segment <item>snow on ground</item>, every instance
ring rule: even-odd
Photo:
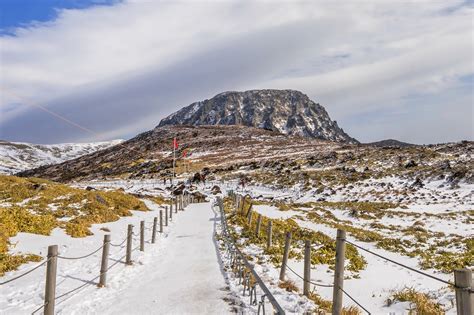
[[[286,219],[290,218],[295,215],[300,214],[296,211],[291,210],[283,211],[279,210],[277,207],[269,205],[253,205],[253,210],[260,214],[272,219]]]
[[[289,292],[278,287],[279,280],[279,270],[269,263],[260,263],[255,264],[251,262],[255,271],[260,277],[281,307],[284,309],[287,314],[301,314],[312,311],[315,307],[314,303],[305,297],[295,292]],[[231,261],[229,256],[225,249],[224,243],[223,239],[219,240],[221,257],[223,264],[228,271],[227,277],[230,289],[233,293],[233,296],[237,296],[240,300],[240,308],[239,313],[248,314],[246,313],[254,314],[258,312],[258,305],[250,304],[250,300],[248,292],[244,294],[244,288],[243,283],[236,273],[232,272],[231,267]],[[262,254],[263,251],[259,247],[251,245],[242,249],[246,254],[254,257]],[[267,313],[270,313],[273,308],[267,297],[265,300],[265,308]],[[260,302],[263,292],[261,288],[257,284],[257,301]],[[220,223],[217,226],[217,233],[222,235],[222,227]],[[220,220],[219,207],[214,207],[213,209]]]
[[[146,253],[134,252],[135,267],[127,267],[119,262],[109,273],[109,286],[99,290],[93,285],[88,285],[76,295],[59,303],[57,311],[68,314],[128,312],[132,314],[138,312],[145,313],[157,310],[161,313],[188,313],[195,309],[207,313],[228,313],[232,306],[223,302],[224,296],[245,313],[253,313],[257,307],[248,304],[248,297],[242,296],[242,287],[232,273],[222,273],[222,268],[229,264],[225,257],[218,256],[212,234],[218,221],[209,204],[192,205],[189,210],[178,214],[167,233],[160,237],[157,245],[147,244]],[[392,291],[412,287],[421,292],[434,293],[450,314],[456,313],[453,304],[454,293],[443,284],[392,264],[365,252],[359,251],[368,262],[367,269],[360,271],[360,279],[351,277],[345,281],[345,289],[374,314],[407,314],[408,303],[395,303],[387,308],[386,302]],[[50,237],[21,233],[11,241],[17,242],[14,252],[30,252],[45,256],[47,245],[59,243],[61,255],[78,256],[89,252],[100,246],[104,232],[99,229],[104,226],[111,230],[113,242],[120,242],[125,235],[126,225],[131,222],[138,228],[140,219],[146,219],[149,224],[157,213],[157,206],[147,202],[153,211],[147,212],[134,212],[134,216],[123,218],[116,222],[94,225],[92,229],[94,235],[86,238],[73,239],[57,228]],[[0,301],[0,314],[21,314],[30,312],[43,303],[44,279],[44,267],[40,270],[6,286],[0,287],[0,295],[7,297]],[[58,272],[58,295],[97,275],[100,262],[100,252],[83,261],[60,261]],[[301,313],[303,309],[310,308],[312,302],[294,293],[290,293],[278,288],[278,269],[268,262],[254,266],[276,297],[288,312]],[[314,201],[317,196],[302,196],[298,188],[280,190],[262,186],[237,187],[236,180],[225,183],[214,181],[198,185],[201,191],[209,190],[213,185],[219,185],[225,194],[229,190],[277,199]],[[90,186],[109,189],[123,188],[128,192],[143,193],[155,195],[166,195],[169,184],[154,180],[127,180],[125,181],[76,183],[81,187]],[[334,238],[337,230],[326,225],[303,220],[300,210],[311,211],[310,207],[281,212],[277,207],[266,205],[254,205],[254,210],[268,217],[285,219],[291,217],[302,227],[322,232]],[[424,221],[430,229],[472,235],[467,225],[445,226],[446,221],[428,217]],[[418,260],[377,248],[372,243],[361,243],[363,247],[417,269]],[[333,283],[333,273],[327,265],[319,265],[312,268],[312,281],[322,283]],[[381,223],[409,226],[411,222],[394,217],[381,219]],[[332,290],[328,288],[317,288],[316,292],[326,299],[332,299]],[[303,262],[291,260],[288,265],[302,275]],[[15,276],[36,265],[32,263],[21,267],[20,271],[8,273],[5,279]],[[120,259],[124,254],[124,249],[112,248],[111,257]],[[452,280],[452,275],[443,274],[434,270],[425,271],[446,280]],[[302,289],[302,280],[287,271],[287,276]],[[244,248],[247,253],[256,255],[262,252],[256,246]],[[190,297],[196,305],[194,309],[188,309],[184,297]],[[333,214],[341,218],[347,219],[345,210],[334,210]],[[140,301],[138,306],[130,302],[130,296]],[[355,305],[346,297],[343,302],[346,306]],[[440,209],[435,209],[436,205],[429,205],[434,213],[439,213]],[[411,204],[408,209],[400,209],[400,213],[412,211]],[[212,291],[199,292],[204,287]],[[348,239],[357,242],[349,234]]]
[[[391,292],[399,290],[409,286],[420,292],[426,292],[436,293],[440,291],[444,292],[440,299],[448,311],[447,314],[453,314],[457,313],[453,307],[454,291],[444,290],[445,284],[396,265],[373,255],[359,250],[359,252],[367,262],[367,267],[360,272],[360,279],[354,278],[344,281],[344,289],[350,294],[373,314],[387,314],[391,312],[396,315],[406,314],[406,305],[400,306],[398,302],[387,308],[385,303]],[[393,260],[418,270],[418,260],[381,249],[370,243],[361,243],[348,234],[347,239],[367,249]],[[319,281],[330,284],[333,282],[334,273],[325,265],[319,265],[312,269],[311,279],[315,282]],[[300,220],[296,220],[299,226],[321,232],[333,238],[336,238],[336,229],[330,228],[325,225]],[[427,273],[447,281],[453,281],[452,276],[432,270],[423,270]],[[289,261],[289,267],[303,275],[303,261]],[[317,288],[320,295],[326,299],[332,299],[332,289],[326,288]],[[297,283],[301,289],[304,283],[292,274],[288,273],[289,277]],[[343,301],[346,306],[354,305],[346,296]],[[351,275],[347,271],[345,275]]]
[[[93,235],[82,238],[72,238],[59,228],[53,230],[52,234],[48,236],[26,233],[19,233],[10,240],[16,246],[12,249],[12,253],[32,253],[46,257],[48,245],[58,245],[60,255],[68,257],[75,257],[85,255],[99,248],[102,244],[104,234],[111,234],[111,244],[120,244],[125,237],[128,224],[133,224],[135,233],[138,233],[140,221],[145,220],[149,225],[158,214],[158,206],[153,204],[152,211],[133,211],[133,217],[123,217],[118,221],[101,224],[94,224],[91,229]],[[46,267],[42,267],[36,271],[18,280],[0,287],[0,295],[6,298],[0,300],[0,314],[21,314],[30,313],[43,304]],[[87,282],[99,274],[101,251],[83,260],[58,260],[57,296]],[[109,271],[110,285],[111,289],[123,284],[121,279],[136,273],[135,268],[128,268],[122,263],[125,250],[124,245],[120,247],[111,247],[109,266],[120,261],[114,268]],[[151,246],[147,244],[152,251],[144,255],[136,250],[133,255],[139,265],[156,253],[161,253],[167,241],[169,231],[174,228],[175,222],[171,222],[170,228],[166,229],[164,234],[159,236],[158,245]],[[1,280],[6,280],[19,275],[37,265],[37,263],[22,265],[18,271],[8,273]],[[57,310],[59,312],[68,305],[68,296],[58,301]],[[95,286],[97,279],[83,290],[87,292],[98,290]],[[138,238],[134,236],[134,245],[138,245]],[[101,228],[108,228],[110,232],[101,231]]]
[[[107,287],[97,288],[101,251],[87,258],[79,260],[58,260],[57,296],[83,285],[79,290],[58,299],[56,303],[56,313],[61,314],[144,314],[148,313],[171,314],[227,314],[238,310],[243,314],[254,314],[257,310],[257,306],[249,304],[248,297],[243,294],[243,285],[238,283],[238,279],[227,269],[229,262],[214,234],[220,232],[220,221],[219,212],[212,208],[210,203],[192,204],[183,211],[173,215],[173,219],[162,235],[158,234],[157,244],[150,244],[151,223],[161,207],[150,201],[144,200],[151,211],[143,212],[134,210],[132,217],[124,217],[115,222],[93,225],[91,229],[94,235],[83,238],[72,238],[59,229],[54,229],[51,237],[25,233],[20,233],[11,240],[16,245],[12,252],[29,252],[45,256],[49,245],[58,243],[60,256],[73,257],[85,255],[101,246],[104,233],[111,234],[112,244],[121,246],[111,248],[109,263],[110,269],[107,276]],[[0,295],[7,298],[0,300],[0,314],[29,314],[43,304],[45,279],[45,266],[16,281],[0,287]],[[299,314],[314,307],[313,303],[296,293],[290,293],[278,287],[278,269],[264,265],[256,265],[255,268],[282,306],[291,314]],[[128,224],[134,224],[134,239],[133,266],[124,265],[125,247],[124,240]],[[138,229],[140,220],[145,220],[147,224],[145,252],[138,251]],[[18,271],[8,273],[2,280],[10,279],[32,268],[37,263],[30,263],[21,267]],[[269,311],[271,307],[267,299],[266,307]],[[102,231],[106,227],[110,232]]]
[[[437,281],[386,261],[368,253],[359,250],[359,253],[367,260],[367,267],[360,272],[360,278],[347,279],[344,285],[348,292],[358,301],[374,314],[407,314],[410,307],[409,303],[394,303],[388,307],[387,300],[393,292],[407,288],[413,288],[417,291],[427,293],[436,297],[437,301],[443,305],[448,314],[455,314],[454,299],[454,292],[443,283]],[[456,209],[457,212],[472,208],[472,203],[460,208],[451,201],[440,204],[424,205],[422,199],[416,204],[410,203],[406,205],[404,209],[396,208],[391,210],[403,212],[411,212],[415,209],[431,210],[422,219],[428,229],[434,232],[452,233],[472,238],[472,227],[466,222],[457,221],[447,217],[434,217],[429,215],[442,213],[448,208]],[[277,207],[266,205],[253,205],[254,210],[268,217],[284,219],[290,217],[301,227],[321,232],[335,239],[336,229],[324,224],[319,224],[305,220],[300,216],[294,216],[302,213],[293,210],[287,215],[288,211],[281,211]],[[418,258],[412,258],[378,248],[372,243],[361,243],[348,234],[348,239],[372,251],[413,268],[419,269],[419,263]],[[290,190],[280,190],[267,187],[252,186],[244,189],[239,189],[244,195],[248,193],[255,197],[280,199],[282,196],[281,191],[286,195]],[[311,279],[315,282],[329,284],[333,283],[333,273],[327,265],[312,266],[312,274]],[[415,218],[401,215],[392,217],[383,217],[378,222],[388,225],[392,224],[397,226],[406,227],[413,226]],[[331,209],[331,213],[340,219],[351,221],[356,226],[364,227],[364,223],[348,215],[348,211],[343,209]],[[447,281],[453,281],[453,275],[430,269],[425,272]],[[316,287],[316,290],[324,299],[332,300],[332,289]],[[288,266],[303,275],[303,261],[291,260]],[[458,194],[469,198],[472,185],[466,185],[457,190]],[[296,283],[302,291],[303,281],[289,271],[286,275]],[[306,196],[300,199],[290,198],[294,200],[308,202],[315,201],[319,196]],[[343,304],[347,306],[356,305],[345,296]],[[298,211],[315,211],[310,208],[299,208]],[[269,262],[264,268],[274,268]],[[300,194],[296,189],[294,197]],[[346,275],[352,275],[348,271]],[[259,252],[253,249],[254,253]]]
[[[74,297],[62,307],[62,314],[82,314],[86,313],[105,314],[148,314],[152,313],[161,314],[221,314],[229,312],[230,307],[223,299],[227,294],[225,280],[221,272],[213,237],[215,218],[209,203],[202,203],[188,206],[185,211],[177,214],[177,222],[170,230],[165,246],[157,245],[147,245],[151,250],[150,255],[147,249],[144,255],[137,260],[133,268],[127,268],[125,273],[110,280],[110,287],[103,289],[92,288],[79,295]]]

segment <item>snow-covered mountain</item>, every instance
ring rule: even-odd
[[[15,142],[9,142],[0,140],[0,173],[7,174],[11,174],[29,169],[35,168],[44,165],[60,163],[71,159],[116,145],[125,140],[115,140],[102,142],[84,143],[70,143],[46,145]]]
[[[172,125],[240,125],[249,126],[277,131],[290,135],[296,135],[334,141],[356,143],[357,141],[349,136],[338,126],[336,121],[332,121],[323,106],[314,102],[306,95],[301,92],[293,90],[253,90],[242,92],[224,92],[210,99],[194,103],[165,118],[160,122],[159,126]]]

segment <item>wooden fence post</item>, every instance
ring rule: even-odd
[[[169,207],[165,206],[165,226],[168,226],[168,208]]]
[[[457,315],[468,315],[473,314],[474,310],[474,294],[468,290],[472,289],[473,280],[472,275],[472,271],[467,268],[455,270],[454,275],[456,289],[455,290],[457,311]]]
[[[160,233],[163,233],[163,210],[160,210]]]
[[[247,221],[250,226],[252,221],[253,215],[253,213],[252,208],[250,208],[248,213],[247,214]]]
[[[259,214],[257,219],[256,232],[256,237],[258,238],[260,235],[261,223],[262,219],[262,215],[260,214]]]
[[[157,221],[157,217],[154,217],[153,223],[152,236],[152,243],[153,245],[156,241],[156,237]]]
[[[145,221],[141,221],[140,224],[140,251],[144,251],[145,249],[144,238],[145,240]]]
[[[110,235],[108,234],[104,235],[103,244],[102,257],[101,261],[100,276],[99,287],[105,287],[106,285],[106,281],[108,265],[108,260],[110,244]]]
[[[178,211],[178,198],[177,195],[174,199],[175,207],[175,213],[179,212]]]
[[[334,277],[333,300],[332,315],[341,315],[343,306],[342,304],[343,300],[343,295],[342,288],[343,290],[344,272],[345,250],[346,231],[339,229],[337,230],[336,245],[335,270]]]
[[[269,249],[271,247],[272,243],[272,222],[269,218],[269,220],[267,228],[267,249]]]
[[[170,205],[169,213],[169,217],[172,222],[173,213],[172,208]]]
[[[284,251],[283,255],[282,264],[280,272],[280,280],[283,281],[285,280],[285,276],[287,261],[288,261],[289,251],[291,240],[292,235],[291,232],[287,232],[286,235]]]
[[[170,211],[173,211],[173,199],[171,199],[169,204],[170,208]]]
[[[133,229],[133,225],[129,224],[128,227],[127,233],[127,237],[126,256],[126,264],[128,265],[132,265],[131,252],[132,254],[132,243]]]
[[[311,244],[309,240],[305,240],[304,261],[304,277],[303,290],[303,294],[308,297],[310,292],[311,266]]]
[[[45,315],[54,315],[55,303],[56,279],[57,270],[57,266],[58,246],[56,245],[48,246],[48,253],[47,257],[48,259],[47,266],[44,303],[45,301],[44,312]]]

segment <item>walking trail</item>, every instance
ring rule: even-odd
[[[215,222],[218,220],[213,211],[210,203],[190,204],[185,210],[174,215],[174,224],[170,228],[168,237],[158,241],[155,245],[148,244],[145,253],[133,267],[124,267],[123,273],[112,278],[107,288],[98,290],[93,294],[82,294],[74,298],[75,303],[69,302],[67,306],[61,309],[61,313],[69,313],[130,314],[221,314],[230,313],[230,307],[223,299],[226,295],[226,283],[220,268],[218,255],[213,235]]]

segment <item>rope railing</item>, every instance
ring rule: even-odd
[[[32,312],[31,314],[33,315],[35,314],[44,308],[48,303],[45,303],[39,307]]]
[[[218,199],[218,204],[220,211],[223,235],[225,240],[228,242],[228,248],[233,249],[236,255],[238,255],[247,269],[250,271],[256,282],[264,293],[263,295],[262,301],[259,305],[259,311],[261,306],[265,307],[263,303],[265,297],[267,297],[269,301],[272,305],[277,314],[285,314],[285,312],[276,300],[271,292],[267,287],[255,270],[253,266],[249,262],[245,256],[240,250],[237,246],[235,240],[231,236],[229,232],[226,217],[224,211],[222,199]],[[256,294],[255,290],[253,294]]]
[[[38,265],[27,271],[22,274],[19,275],[15,277],[5,281],[4,282],[0,282],[0,285],[4,285],[19,279],[38,269],[46,264],[50,259],[51,258],[49,258]]]
[[[87,286],[88,285],[92,285],[94,281],[98,279],[104,274],[108,271],[110,270],[119,263],[120,263],[123,258],[125,258],[125,256],[123,256],[119,258],[116,258],[116,262],[110,266],[104,271],[99,273],[99,275],[98,275],[93,278],[89,280],[85,281],[85,283],[60,295],[56,297],[55,296],[55,300],[58,300],[62,298]]]
[[[361,304],[354,298],[350,295],[341,287],[339,286],[338,288],[350,299],[361,308],[370,315],[372,314]]]
[[[58,255],[57,258],[67,260],[78,260],[87,258],[93,255],[99,251],[105,246],[103,245],[97,249],[90,253],[82,256],[74,257],[67,257]]]
[[[117,244],[110,243],[110,246],[117,247],[121,247],[127,240],[127,236],[121,243]]]
[[[283,262],[280,268],[280,280],[284,280],[286,270],[290,271],[303,281],[304,290],[304,295],[309,296],[310,294],[309,285],[333,288],[333,312],[339,313],[343,311],[342,301],[342,297],[346,296],[365,312],[370,313],[364,306],[346,291],[343,289],[344,275],[345,244],[351,245],[360,250],[376,256],[391,263],[424,276],[445,284],[454,288],[456,292],[456,299],[458,315],[470,313],[474,308],[474,303],[472,299],[472,294],[474,293],[472,281],[472,270],[467,268],[454,270],[454,283],[449,281],[391,259],[359,245],[346,239],[346,231],[341,229],[337,229],[334,280],[334,285],[323,284],[312,282],[310,278],[311,254],[311,249],[317,249],[318,245],[308,240],[305,241],[305,255],[304,253],[305,266],[304,277],[297,273],[287,265],[288,256],[291,239],[291,232],[287,232],[283,257]],[[252,201],[247,198],[249,196],[238,195],[231,191],[229,195],[237,206],[237,210],[233,212],[234,215],[239,213],[246,217],[247,225],[247,229],[252,229],[252,214],[251,207],[244,213],[245,204],[249,202],[252,206]],[[267,249],[272,245],[271,219],[267,218],[269,227],[269,232],[267,235]],[[258,213],[257,222],[254,232],[258,237],[261,225],[262,215]],[[281,239],[281,233],[277,233],[274,237]],[[311,229],[303,228],[306,231]]]
[[[451,286],[455,287],[457,286],[453,283],[445,280],[434,276],[419,270],[398,262],[367,249],[350,241],[346,240],[345,241],[345,242],[361,250],[376,256],[390,262],[399,266],[417,273],[430,278],[438,281]]]
[[[310,280],[309,272],[307,279],[299,274],[289,266],[288,267],[287,258],[283,257],[283,262],[280,268],[282,270],[281,273],[285,270],[289,270],[293,274],[301,280],[302,280],[304,284],[312,285],[316,287],[330,288],[334,288],[335,284],[328,284],[318,283]],[[360,303],[356,300],[350,295],[340,286],[338,286],[342,293],[349,297],[354,303],[370,315],[372,314]],[[305,242],[305,246],[308,246],[309,248],[318,250],[321,245],[324,245],[320,243],[317,244],[313,243]],[[309,267],[310,265],[310,255],[305,255],[305,260]],[[248,196],[251,200],[251,196],[248,194],[241,198],[241,202],[245,202]],[[306,292],[305,295],[309,296],[309,288],[304,290]],[[273,236],[282,237],[282,233],[277,234]],[[289,247],[289,241],[285,246],[285,251],[287,250],[286,247],[288,245]],[[307,228],[303,228],[303,230],[312,231]],[[272,238],[272,234],[271,235],[266,236]],[[342,308],[342,304],[340,307]]]
[[[145,221],[141,221],[140,228],[140,233],[135,233],[131,224],[128,225],[127,236],[119,243],[111,243],[109,234],[104,235],[104,240],[102,246],[87,254],[81,256],[73,257],[63,256],[58,254],[58,245],[53,245],[49,246],[47,259],[38,265],[22,274],[0,283],[1,286],[19,279],[47,264],[46,277],[46,283],[44,297],[44,303],[33,311],[33,315],[44,309],[44,315],[53,315],[55,305],[63,302],[65,297],[69,296],[74,293],[89,285],[95,284],[95,281],[100,278],[98,286],[102,287],[106,285],[106,277],[107,272],[120,263],[124,262],[127,265],[133,265],[132,253],[138,250],[145,251],[144,243],[153,244],[156,242],[156,237],[158,233],[164,238],[168,235],[163,228],[164,226],[169,227],[167,220],[165,225],[161,210],[160,216],[154,218],[153,223],[145,224]],[[58,286],[56,283],[57,274],[57,264],[58,260],[81,260],[92,256],[102,250],[102,256],[100,268],[100,273],[82,284],[57,296],[55,291]],[[111,266],[107,267],[109,259],[115,259],[110,257],[109,250],[109,246],[121,248],[115,253],[113,253],[114,256],[126,247],[126,254],[119,258],[115,258],[116,261]],[[185,207],[194,201],[190,198],[184,198],[180,195],[180,207]],[[151,241],[145,241],[145,230],[152,230]],[[140,245],[133,247],[133,242],[139,240]],[[159,218],[159,227],[157,223]],[[56,301],[64,299],[57,303]]]
[[[329,288],[333,288],[335,286],[328,284],[324,284],[313,282],[314,281],[303,279],[305,278],[301,276],[297,273],[291,268],[287,265],[285,267],[289,270],[295,275],[302,280],[302,281],[307,282],[311,284],[316,286]]]

